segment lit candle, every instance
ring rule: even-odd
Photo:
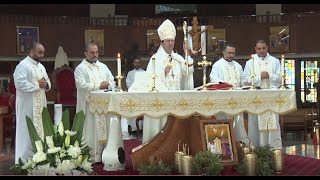
[[[281,75],[284,75],[285,71],[284,68],[285,70],[285,64],[284,55],[282,55],[281,58]]]
[[[252,53],[251,57],[252,61],[252,68],[251,75],[254,76],[255,76],[254,71],[254,57]]]
[[[117,58],[117,64],[118,76],[121,76],[121,64],[120,53],[118,53]]]
[[[153,72],[151,73],[155,74],[155,56],[153,54],[152,59],[152,64]]]

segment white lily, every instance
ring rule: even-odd
[[[26,169],[30,168],[33,162],[32,160],[28,160],[27,163],[22,166],[22,169]]]
[[[44,152],[40,151],[37,152],[37,153],[33,155],[32,160],[33,162],[38,163],[46,160],[47,158],[46,154]]]
[[[74,135],[78,133],[75,131],[66,130],[65,133],[68,135],[73,136]]]
[[[64,122],[60,121],[58,127],[58,131],[61,137],[62,136],[64,135],[64,128],[63,123]]]
[[[53,136],[52,135],[50,136],[46,136],[46,142],[49,148],[53,148],[54,147]]]
[[[70,134],[67,134],[66,138],[65,139],[65,146],[68,148],[70,144]]]
[[[48,152],[48,154],[53,154],[58,152],[62,149],[59,147],[53,147],[47,150]]]
[[[62,175],[62,174],[65,175],[70,175],[72,174],[72,170],[76,168],[74,167],[76,167],[74,163],[73,163],[69,160],[63,160],[63,162],[58,164],[56,170],[55,168],[55,172]]]
[[[43,152],[43,148],[42,141],[40,140],[36,141],[35,140],[35,144],[37,152]]]
[[[73,158],[78,158],[78,157],[81,153],[81,149],[78,147],[76,147],[72,145],[70,145],[69,149],[67,151],[68,155],[72,157]]]
[[[80,166],[82,168],[87,172],[90,173],[93,171],[92,168],[92,163],[91,163],[86,160],[85,162],[84,160]]]

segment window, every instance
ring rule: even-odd
[[[288,88],[295,90],[295,60],[293,59],[286,59],[285,62],[285,70],[286,74],[285,81]]]
[[[314,86],[314,83],[318,82],[319,76],[319,70],[317,61],[315,60],[305,59],[307,60],[301,60],[301,101],[304,103],[313,103],[317,102],[317,90]]]

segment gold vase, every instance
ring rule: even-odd
[[[284,164],[284,162],[282,150],[278,149],[274,149],[276,150],[272,150],[272,167],[275,172],[279,174],[283,172]]]
[[[183,155],[181,158],[181,173],[185,175],[191,175],[192,170],[192,166],[193,158],[191,155]]]
[[[181,161],[182,157],[181,159],[182,156],[186,155],[186,153],[182,151],[178,151],[176,152],[175,153],[175,167],[179,174],[180,172],[181,174],[181,168],[182,166]]]
[[[245,160],[246,168],[247,176],[255,176],[256,174],[256,154],[250,153],[249,153],[245,155]]]

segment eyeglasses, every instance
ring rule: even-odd
[[[42,51],[37,52],[39,51],[33,51],[37,53],[37,54],[44,55],[46,53]]]

